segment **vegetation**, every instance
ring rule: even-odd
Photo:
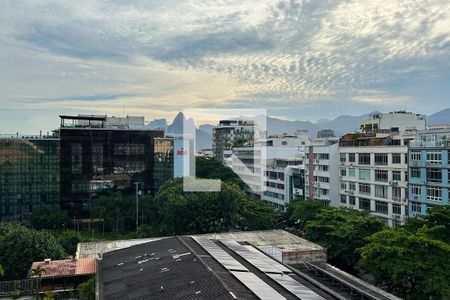
[[[26,277],[32,262],[37,261],[41,261],[47,258],[56,259],[64,259],[67,255],[56,237],[48,231],[39,231],[16,225],[6,224],[0,227],[0,263],[4,268],[5,276],[5,280],[21,279]]]
[[[79,297],[82,300],[95,300],[95,278],[90,278],[90,279],[78,285],[77,288],[78,289]]]
[[[249,198],[238,186],[233,183],[222,182],[221,192],[183,192],[183,180],[180,178],[171,181],[161,187],[155,198],[155,202],[159,212],[154,224],[155,228],[159,223],[160,229],[160,234],[180,234],[203,233],[219,231],[226,231],[236,225],[253,229],[262,229],[273,228],[276,222],[277,215],[271,206],[260,201]]]
[[[30,219],[31,226],[35,229],[62,229],[66,225],[70,224],[70,220],[66,212],[61,210],[57,205],[43,204],[33,208],[32,213]]]
[[[316,215],[323,209],[330,209],[330,207],[326,205],[323,201],[312,200],[308,200],[296,199],[289,204],[287,208],[286,214],[286,218],[289,226],[294,226],[300,230],[303,230],[307,222],[311,221],[316,219]]]
[[[367,239],[369,243],[359,249],[358,253],[362,256],[358,264],[361,269],[374,276],[377,284],[398,295],[405,298],[416,299],[443,299],[450,296],[449,284],[450,282],[450,245],[444,242],[429,237],[426,231],[419,229],[415,234],[401,228],[397,229],[385,228],[383,230],[374,234]]]
[[[384,223],[380,218],[369,215],[369,212],[345,208],[335,209],[321,210],[316,216],[314,220],[309,221],[305,227],[305,238],[318,243],[327,248],[328,258],[330,262],[338,267],[350,272],[354,272],[354,268],[359,258],[359,254],[355,250],[367,244],[366,238],[383,228]]]
[[[229,183],[233,183],[237,185],[241,188],[244,188],[245,184],[240,179],[230,168],[226,167],[221,163],[217,160],[204,157],[196,157],[196,177],[200,178],[215,179],[219,179],[225,182]]]

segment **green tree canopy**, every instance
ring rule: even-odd
[[[70,225],[70,220],[68,216],[67,212],[61,210],[59,206],[55,205],[46,204],[43,204],[33,207],[32,213],[30,218],[30,222],[33,228],[38,229],[61,229],[63,226],[63,224]]]
[[[328,258],[330,262],[338,267],[350,272],[354,272],[354,267],[359,257],[355,250],[367,244],[365,238],[382,229],[385,223],[379,218],[371,215],[367,212],[346,208],[337,208],[339,209],[322,210],[317,214],[314,220],[307,222],[305,229],[305,238],[321,245],[327,248]]]
[[[22,279],[26,277],[33,261],[41,261],[47,258],[56,259],[62,259],[67,256],[63,248],[55,237],[50,232],[31,229],[22,226],[9,224],[0,226],[0,262],[3,266],[6,274],[5,279],[9,280],[18,279]]]
[[[287,207],[286,216],[289,226],[297,226],[301,230],[303,230],[307,222],[315,219],[317,215],[321,210],[326,209],[330,209],[330,207],[326,205],[323,201],[295,199],[295,200],[291,201]]]
[[[237,219],[239,225],[249,230],[262,230],[271,229],[275,228],[276,223],[280,215],[274,210],[273,206],[269,204],[258,199],[247,197],[246,199],[242,199],[238,202]]]
[[[386,228],[381,231],[376,233],[367,239],[369,243],[358,250],[358,252],[361,256],[358,266],[366,272],[373,275],[378,284],[389,291],[406,298],[411,299],[444,299],[450,297],[450,245],[441,241],[430,238],[427,234],[422,232],[412,233],[407,230],[399,228],[394,229],[390,228]]]
[[[204,157],[196,157],[196,177],[200,178],[213,179],[219,179],[223,181],[237,184],[237,185],[242,188],[246,185],[242,181],[232,170],[216,160]]]

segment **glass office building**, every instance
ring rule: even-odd
[[[117,125],[105,116],[61,116],[60,136],[61,142],[61,207],[75,217],[82,218],[89,216],[89,211],[95,198],[104,193],[119,191],[126,195],[135,195],[135,183],[139,183],[139,190],[146,194],[153,193],[155,189],[154,176],[154,138],[163,137],[163,131],[146,129],[138,126],[132,126],[126,123]]]
[[[0,222],[25,222],[31,212],[33,207],[42,203],[59,204],[60,181],[59,172],[59,139],[55,138],[31,137],[18,137],[20,136],[8,137],[4,136],[0,138]]]

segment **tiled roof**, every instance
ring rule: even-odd
[[[49,260],[38,262],[34,262],[31,267],[30,271],[35,268],[40,267],[46,271],[41,275],[41,278],[51,278],[60,277],[75,276],[95,274],[96,272],[96,263],[95,259],[91,258],[83,258],[81,259],[53,260]],[[30,276],[33,277],[39,277],[37,276]]]

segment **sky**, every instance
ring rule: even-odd
[[[450,107],[450,0],[313,0],[208,0],[114,1],[98,0],[82,1],[40,0],[27,1],[3,0],[0,4],[0,133],[34,133],[55,128],[59,125],[59,114],[145,115],[146,119],[165,118],[172,119],[178,111],[208,109],[266,109],[270,115],[285,119],[314,121],[325,118],[334,118],[342,114],[358,115],[374,111],[405,110],[428,114]]]

